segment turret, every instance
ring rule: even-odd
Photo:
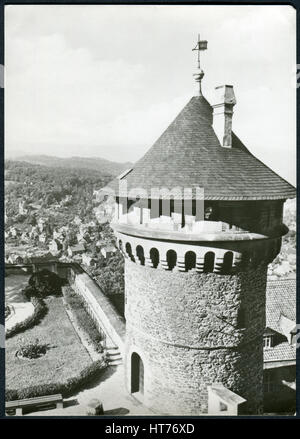
[[[193,97],[153,146],[133,167],[109,185],[116,193],[116,206],[113,226],[119,246],[125,257],[125,316],[126,320],[125,379],[128,392],[159,414],[178,414],[197,415],[208,411],[208,390],[218,392],[224,388],[236,394],[240,405],[239,413],[258,414],[263,411],[263,351],[262,338],[265,325],[265,296],[268,265],[280,251],[282,236],[288,231],[282,221],[283,201],[295,196],[295,189],[251,154],[232,130],[232,108],[235,103],[233,89],[226,85],[222,92],[222,98],[213,108],[202,95]],[[219,116],[222,124],[215,124]]]

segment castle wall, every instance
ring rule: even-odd
[[[131,393],[131,354],[136,351],[144,363],[144,391],[143,402],[158,413],[173,414],[198,414],[207,412],[207,385],[218,382],[247,400],[242,409],[249,414],[257,414],[262,410],[263,396],[263,350],[261,340],[265,325],[265,315],[266,265],[230,275],[219,275],[214,273],[200,274],[193,270],[186,272],[173,272],[138,265],[126,258],[125,265],[125,295],[126,339],[125,347],[126,379],[127,390]]]
[[[100,331],[105,334],[108,341],[108,346],[117,346],[122,354],[124,349],[125,327],[125,323],[111,304],[109,300],[91,278],[85,273],[75,274],[73,282],[71,285],[75,292],[81,295],[85,302],[87,310],[97,325]]]

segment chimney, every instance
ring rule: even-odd
[[[232,148],[232,125],[233,107],[236,103],[236,101],[232,85],[224,85],[216,87],[215,98],[215,103],[212,105],[213,109],[213,128],[220,142],[221,146],[228,148]]]

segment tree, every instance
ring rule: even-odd
[[[103,289],[106,295],[120,294],[124,294],[124,261],[123,257],[119,251],[115,251],[117,252],[105,263],[101,264],[101,270],[97,270],[97,279],[99,283]]]
[[[31,289],[31,295],[35,295],[41,297],[45,297],[49,295],[61,295],[61,287],[64,282],[59,276],[54,273],[45,269],[34,273],[33,273],[28,282],[29,286]]]

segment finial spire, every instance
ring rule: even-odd
[[[201,40],[200,38],[200,34],[198,34],[198,41],[196,45],[192,50],[196,50],[198,51],[197,60],[197,64],[198,72],[194,74],[196,82],[200,83],[199,84],[199,95],[202,96],[202,93],[201,82],[204,76],[204,72],[201,68],[200,63],[200,51],[208,49],[207,48],[207,41],[205,40]]]

